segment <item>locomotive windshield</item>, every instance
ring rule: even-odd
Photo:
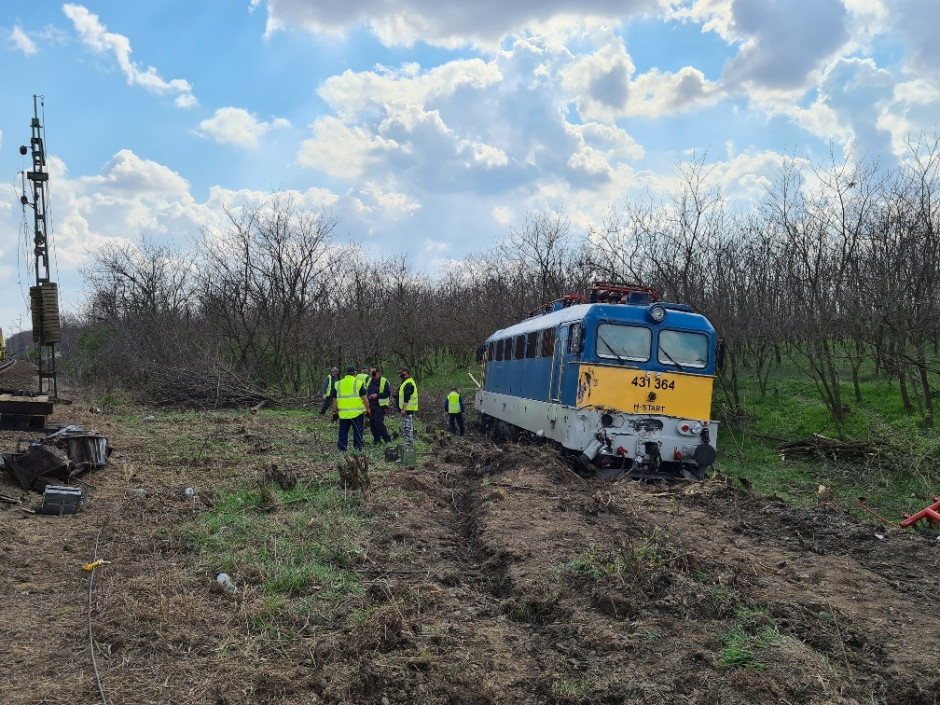
[[[700,334],[669,330],[661,330],[658,336],[659,340],[658,361],[665,365],[675,365],[679,367],[703,368],[707,365],[709,342],[706,336]]]
[[[603,323],[598,326],[596,351],[599,357],[645,362],[650,359],[651,341],[651,332],[648,328]]]

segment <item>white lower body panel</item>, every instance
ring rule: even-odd
[[[478,389],[475,400],[476,409],[487,416],[519,428],[537,436],[552,439],[568,449],[583,455],[583,461],[607,466],[613,464],[657,468],[663,463],[670,463],[678,467],[705,468],[713,463],[717,423],[705,420],[702,433],[683,432],[681,428],[686,420],[663,416],[630,414],[618,411],[587,408],[582,409],[491,392]]]

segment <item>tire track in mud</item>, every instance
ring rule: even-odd
[[[509,569],[514,557],[491,541],[486,532],[486,485],[489,478],[498,476],[499,470],[464,468],[443,473],[447,478],[443,486],[452,494],[448,509],[451,516],[443,515],[440,520],[453,533],[449,553],[453,570],[459,574],[461,587],[471,595],[477,606],[468,615],[471,619],[455,626],[458,632],[466,631],[466,636],[485,657],[491,688],[484,687],[473,702],[501,703],[508,697],[518,703],[551,701],[551,690],[536,675],[542,666],[528,654],[544,652],[546,645],[540,630],[533,625],[511,619],[506,613],[516,594],[516,588]]]
[[[896,551],[866,557],[846,548],[838,521],[807,533],[804,520],[827,521],[824,514],[800,517],[778,509],[771,499],[753,498],[743,514],[721,488],[584,482],[572,475],[555,474],[550,461],[527,451],[518,453],[518,462],[506,462],[504,451],[496,460],[445,461],[396,472],[388,481],[403,494],[389,500],[385,555],[375,546],[376,563],[388,569],[389,596],[398,600],[404,635],[354,653],[367,677],[346,701],[402,703],[714,703],[787,702],[819,705],[832,702],[929,703],[940,682],[929,661],[940,637],[929,636],[921,652],[911,638],[918,623],[940,634],[937,618],[919,619],[918,592],[899,588],[873,568],[919,554]],[[763,667],[734,669],[722,664],[725,632],[750,628],[752,636],[763,628],[780,633],[754,654]],[[926,580],[930,565],[909,571]],[[395,624],[371,623],[371,634]]]
[[[576,702],[554,694],[554,676],[560,665],[578,659],[570,644],[560,644],[570,627],[557,621],[566,614],[539,596],[532,597],[516,584],[512,569],[523,557],[504,547],[502,531],[493,532],[487,521],[494,502],[507,501],[507,494],[494,486],[508,468],[504,462],[430,466],[398,475],[396,482],[408,495],[413,518],[409,526],[396,531],[392,537],[396,544],[414,547],[409,560],[414,572],[426,574],[426,584],[393,587],[394,594],[417,590],[423,594],[404,611],[415,640],[402,644],[398,658],[411,658],[416,650],[426,655],[427,682],[421,681],[443,702],[484,704]],[[399,678],[383,683],[380,694],[390,702],[414,702],[423,698],[414,683]],[[378,695],[374,687],[362,696],[373,697]]]

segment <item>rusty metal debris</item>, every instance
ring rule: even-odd
[[[20,441],[15,452],[2,454],[2,466],[23,489],[43,493],[48,486],[61,484],[61,480],[68,481],[90,470],[106,466],[111,451],[107,438],[95,432],[87,432],[76,426],[68,426],[38,441]]]

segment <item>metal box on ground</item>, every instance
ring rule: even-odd
[[[84,502],[84,495],[80,488],[74,487],[47,485],[44,492],[39,512],[45,514],[63,515],[75,513]]]
[[[401,464],[405,466],[416,466],[416,452],[414,446],[403,445],[399,447],[400,451]]]
[[[69,434],[61,437],[68,456],[76,468],[99,468],[107,465],[108,449],[108,438],[95,434]]]
[[[399,459],[399,446],[387,446],[384,450],[384,457],[386,461],[391,461],[393,462]]]

